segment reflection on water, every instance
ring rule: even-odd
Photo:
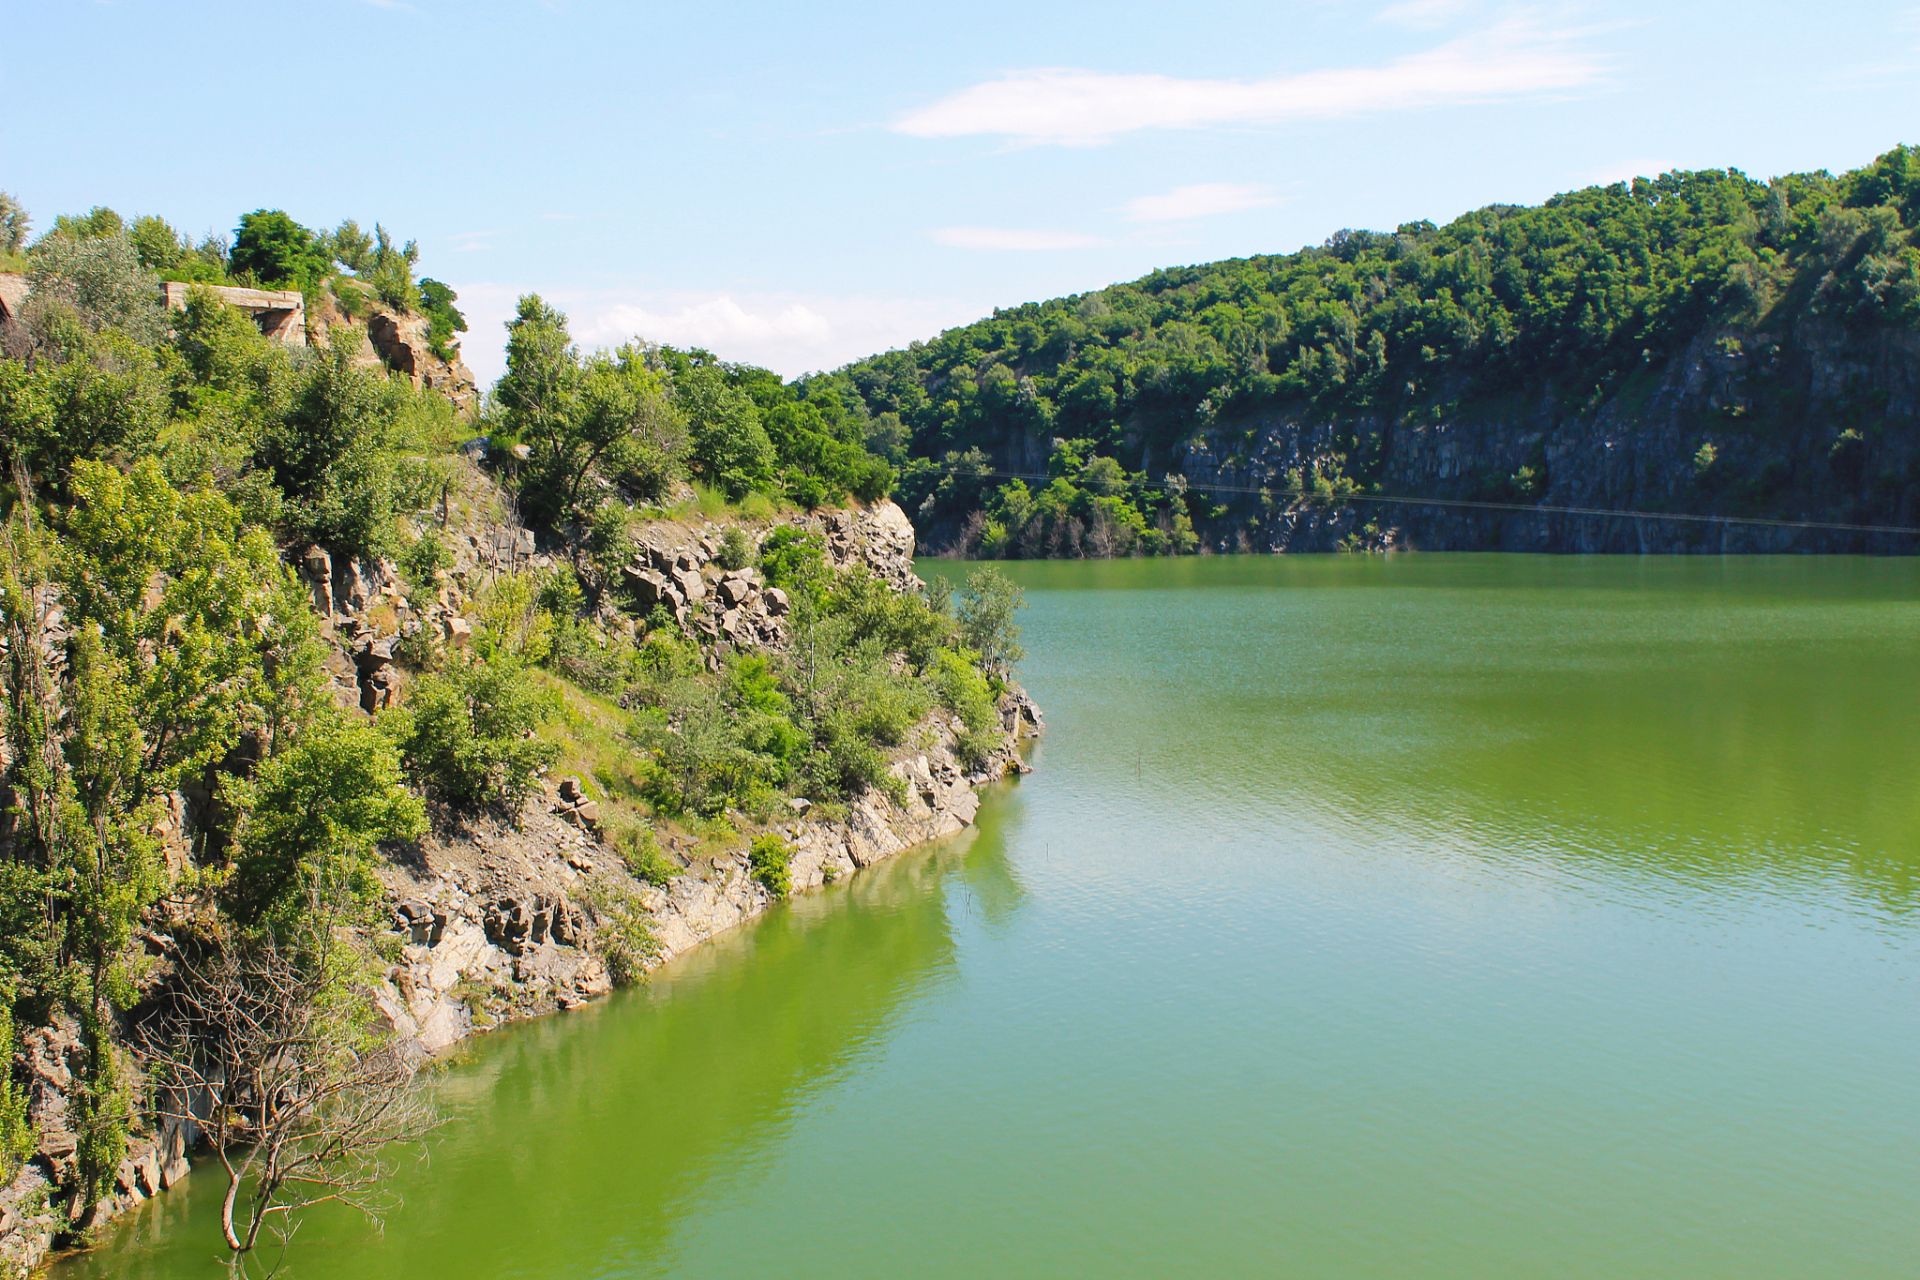
[[[750,1183],[768,1148],[778,1144],[795,1111],[857,1070],[913,1006],[951,979],[954,955],[943,880],[957,864],[971,883],[990,887],[995,913],[1015,910],[1020,896],[996,841],[981,842],[976,831],[900,857],[829,891],[799,898],[753,927],[684,956],[655,975],[650,985],[562,1017],[514,1026],[478,1042],[440,1085],[451,1119],[423,1165],[402,1169],[403,1206],[379,1238],[347,1216],[312,1213],[282,1275],[293,1277],[545,1277],[569,1266],[560,1259],[657,1257],[685,1204]],[[153,1201],[118,1229],[108,1247],[62,1270],[61,1275],[140,1277],[222,1276],[214,1214],[224,1185],[216,1168],[190,1178],[188,1194]]]
[[[1028,592],[1026,681],[1049,715],[1036,773],[994,794],[976,832],[804,899],[670,968],[647,990],[482,1041],[444,1083],[457,1115],[381,1241],[346,1220],[317,1219],[285,1274],[294,1277],[1059,1277],[1910,1277],[1920,1251],[1920,925],[1915,919],[1920,749],[1920,567],[1911,561],[1410,556],[1012,565]],[[105,1250],[62,1274],[176,1279],[220,1274],[208,1179],[135,1215]]]

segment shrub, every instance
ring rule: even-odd
[[[230,271],[249,274],[266,288],[297,287],[304,288],[323,279],[331,270],[330,256],[311,231],[297,223],[283,211],[263,209],[241,216],[230,257]]]
[[[458,357],[460,345],[452,340],[454,334],[467,332],[467,325],[463,314],[452,305],[458,295],[448,286],[432,279],[422,278],[419,282],[419,297],[422,311],[429,320],[428,342],[437,358],[450,363]]]
[[[746,568],[751,561],[753,553],[752,543],[744,531],[737,525],[731,525],[723,533],[719,550],[715,558],[723,569],[732,571]]]
[[[131,237],[122,231],[108,236],[76,238],[58,233],[39,242],[32,251],[30,276],[34,297],[30,305],[63,302],[71,306],[91,329],[116,328],[141,345],[155,345],[165,336],[169,319],[159,299],[157,275],[143,266]]]
[[[650,917],[636,895],[597,884],[587,895],[599,919],[592,945],[607,967],[609,976],[616,986],[630,986],[644,978],[647,961],[659,955],[660,944],[652,929]]]
[[[637,879],[655,886],[663,885],[683,869],[661,850],[654,832],[648,826],[621,824],[611,831],[612,842],[625,867]]]
[[[435,531],[427,530],[403,550],[399,558],[399,566],[416,594],[429,594],[435,589],[438,573],[452,567],[453,557],[443,538]]]
[[[787,589],[808,587],[820,578],[824,571],[824,542],[819,535],[802,532],[788,525],[775,530],[762,541],[759,556],[761,568],[769,586]]]
[[[451,664],[443,671],[420,679],[410,693],[409,705],[383,713],[378,725],[399,748],[406,771],[441,800],[460,808],[494,807],[515,814],[535,788],[538,777],[557,758],[558,746],[532,739],[531,734],[556,713],[555,699],[528,679],[523,665],[505,652],[488,661],[472,659]]]
[[[785,898],[791,892],[790,863],[795,849],[777,834],[768,833],[755,838],[750,847],[750,869],[752,877],[776,898]]]

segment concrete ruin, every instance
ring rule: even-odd
[[[16,273],[0,273],[0,324],[16,318],[31,289],[26,275]]]
[[[169,309],[184,310],[189,292],[196,287],[205,288],[226,304],[248,313],[265,336],[292,346],[307,345],[304,298],[299,291],[277,291],[225,286],[194,285],[163,281],[161,288],[164,303]]]

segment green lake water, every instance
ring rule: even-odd
[[[1049,716],[1033,774],[992,794],[974,830],[800,899],[597,1006],[483,1037],[443,1083],[453,1121],[399,1184],[405,1203],[378,1237],[350,1218],[314,1214],[280,1274],[297,1280],[686,1277],[1914,1277],[1920,1273],[1920,565],[1905,560],[1425,556],[1011,565],[1026,590],[1024,679]],[[209,1170],[114,1227],[104,1248],[58,1275],[176,1280],[225,1275],[214,1219],[220,1177]]]

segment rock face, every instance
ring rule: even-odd
[[[1281,496],[1246,539],[1246,550],[1330,550],[1351,538],[1363,545],[1442,550],[1644,553],[1842,552],[1912,554],[1920,544],[1911,534],[1838,531],[1722,522],[1361,502],[1316,504],[1284,501],[1285,474],[1350,451],[1355,438],[1380,441],[1379,485],[1385,494],[1620,511],[1720,514],[1867,525],[1920,527],[1920,333],[1888,330],[1861,332],[1806,321],[1785,333],[1719,327],[1700,334],[1674,360],[1642,371],[1602,404],[1569,403],[1550,390],[1415,421],[1380,415],[1339,418],[1280,412],[1232,423],[1232,432],[1199,437],[1177,456],[1193,489]],[[1529,486],[1515,485],[1523,467],[1532,474]],[[1231,436],[1251,428],[1252,444]]]
[[[712,853],[683,848],[670,854],[680,871],[658,886],[637,880],[615,849],[602,842],[600,807],[579,777],[562,777],[533,799],[514,825],[486,819],[424,841],[419,861],[382,869],[390,896],[386,943],[398,954],[374,994],[381,1012],[400,1033],[431,1053],[508,1020],[575,1007],[613,989],[604,939],[637,912],[659,946],[639,962],[655,965],[766,910],[775,899],[749,874],[746,844]],[[558,562],[531,531],[504,523],[432,531],[448,545],[453,563],[432,584],[408,583],[392,562],[338,557],[315,545],[289,555],[330,640],[333,695],[340,706],[371,715],[406,700],[402,657],[411,645],[465,646],[473,635],[468,592],[498,573],[548,568]],[[966,773],[956,750],[963,726],[941,710],[919,724],[892,768],[905,801],[869,790],[832,821],[801,799],[777,830],[795,849],[789,870],[793,892],[805,891],[972,822],[978,808],[977,786],[1025,770],[1019,746],[1041,730],[1038,709],[1020,692],[1002,698],[1004,739],[978,769]],[[643,531],[625,576],[638,601],[666,608],[685,629],[705,636],[709,653],[784,644],[791,601],[756,570],[722,568],[720,527],[659,522]],[[75,1206],[58,1200],[73,1181],[79,1147],[65,1108],[80,1050],[76,1027],[57,1025],[26,1034],[15,1077],[26,1080],[39,1147],[19,1178],[0,1190],[0,1277],[33,1267],[73,1224]],[[797,515],[788,522],[818,535],[834,568],[863,568],[900,589],[919,590],[912,573],[914,529],[895,505],[883,502],[865,510]],[[94,1224],[182,1179],[197,1132],[167,1126],[135,1139],[108,1195],[81,1217]],[[185,870],[196,813],[215,798],[182,788],[155,829],[171,870]],[[55,609],[44,638],[51,652],[64,648],[64,621]]]
[[[775,899],[750,875],[745,845],[703,857],[687,856],[685,871],[656,886],[637,881],[591,828],[570,816],[589,804],[577,779],[566,778],[523,812],[520,828],[484,822],[459,837],[429,841],[423,867],[387,870],[403,952],[377,995],[379,1005],[396,1028],[432,1053],[506,1021],[574,1007],[611,989],[612,982],[596,936],[610,924],[613,904],[638,906],[659,946],[648,965],[662,962],[765,911]],[[871,789],[850,805],[844,821],[810,819],[811,806],[801,800],[779,832],[795,850],[788,870],[794,893],[817,887],[921,843],[955,833],[972,822],[979,808],[978,786],[1026,770],[1018,749],[1043,727],[1038,709],[1023,693],[1002,698],[1006,737],[979,769],[966,773],[956,752],[961,725],[939,711],[917,727],[912,748],[891,767],[904,786],[904,804]]]

